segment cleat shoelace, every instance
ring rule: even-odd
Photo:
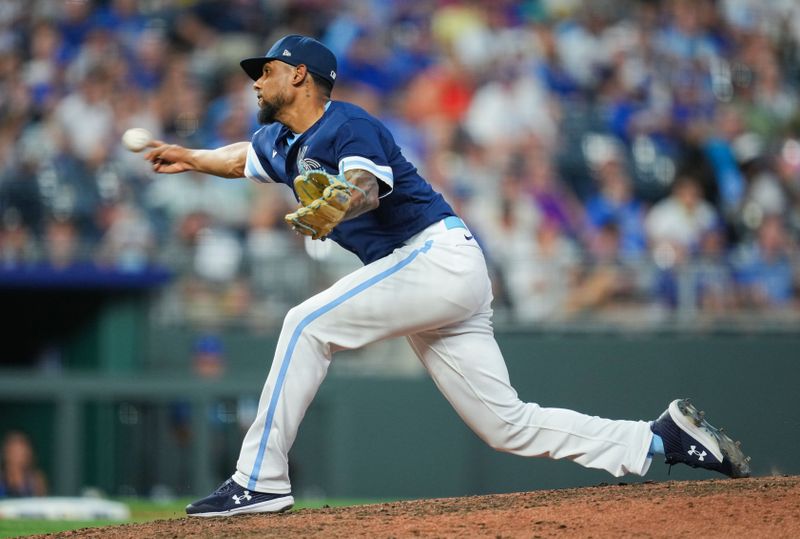
[[[215,494],[224,494],[228,492],[232,489],[232,480],[228,479],[230,480],[226,480],[223,484],[218,487],[214,493]]]

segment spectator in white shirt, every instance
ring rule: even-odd
[[[679,176],[674,183],[670,196],[655,204],[651,209],[645,219],[645,227],[651,251],[659,266],[668,267],[685,260],[690,253],[695,250],[704,232],[712,228],[718,221],[717,212],[711,204],[704,200],[700,184],[692,176]]]

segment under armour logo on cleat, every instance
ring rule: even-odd
[[[232,498],[235,502],[235,504],[240,505],[242,500],[250,501],[252,498],[248,490],[244,490],[243,496],[233,495]]]
[[[687,453],[687,454],[697,456],[699,461],[704,461],[704,457],[708,454],[707,453],[704,449],[702,452],[698,451],[697,450],[695,445],[690,445],[690,449]]]

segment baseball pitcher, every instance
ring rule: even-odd
[[[490,282],[483,253],[466,224],[405,158],[385,125],[357,106],[329,99],[337,74],[337,58],[323,44],[309,37],[289,35],[276,42],[264,56],[244,59],[240,65],[253,80],[262,126],[250,140],[211,150],[195,150],[154,141],[146,157],[159,174],[193,170],[228,178],[247,178],[263,184],[284,184],[293,190],[300,205],[284,219],[299,234],[334,241],[356,254],[365,265],[287,312],[261,398],[256,419],[245,436],[234,474],[211,494],[187,506],[188,515],[211,517],[245,513],[283,511],[294,505],[287,457],[305,412],[322,383],[335,351],[354,349],[385,338],[405,336],[438,387],[466,424],[494,449],[524,456],[571,460],[585,467],[603,469],[615,476],[646,473],[655,454],[663,454],[668,462],[715,470],[735,478],[749,475],[749,460],[729,437],[710,425],[688,400],[674,400],[656,421],[611,420],[521,401],[510,383],[504,359],[493,336]]]

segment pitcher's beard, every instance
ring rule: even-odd
[[[262,101],[262,104],[258,112],[258,120],[261,125],[265,125],[270,124],[276,121],[276,117],[279,111],[284,102],[278,98],[277,102]]]

